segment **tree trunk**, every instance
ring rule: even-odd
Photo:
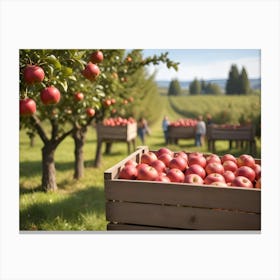
[[[34,147],[35,145],[35,135],[31,135],[33,136],[30,136],[30,147]]]
[[[72,136],[74,140],[75,146],[75,164],[74,179],[79,179],[83,177],[84,169],[84,162],[83,149],[86,137],[87,128],[85,127],[81,127],[83,128],[76,128],[73,132]]]
[[[94,163],[94,167],[98,167],[97,168],[101,166],[102,149],[102,139],[97,138],[99,139],[97,139],[96,154]]]
[[[112,146],[112,142],[106,142],[105,153],[107,155],[109,155],[111,152]]]
[[[53,191],[57,190],[56,178],[55,173],[55,167],[54,156],[56,148],[56,144],[55,146],[52,142],[48,142],[50,143],[46,143],[42,149],[42,187],[44,191]]]

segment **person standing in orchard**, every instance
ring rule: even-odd
[[[165,141],[166,146],[168,143],[168,131],[169,121],[167,116],[165,115],[162,122],[162,127],[164,135]]]
[[[202,146],[204,143],[204,138],[206,134],[206,125],[203,119],[202,115],[199,115],[198,117],[198,121],[195,130],[195,146]]]
[[[149,130],[147,122],[145,118],[143,117],[141,117],[138,122],[138,135],[143,145],[145,145],[145,135],[148,134],[149,136]]]

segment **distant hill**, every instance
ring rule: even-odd
[[[211,83],[215,83],[219,85],[224,92],[225,88],[227,79],[218,79],[216,80],[205,80],[206,83],[211,82]],[[249,79],[251,88],[256,89],[261,89],[261,79],[259,78],[255,79]],[[159,87],[168,88],[170,82],[168,81],[157,81],[157,83]],[[184,89],[188,89],[189,88],[189,84],[193,81],[179,81],[182,88]]]

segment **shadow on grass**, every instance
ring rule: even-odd
[[[101,188],[91,187],[84,190],[80,190],[76,192],[70,194],[63,199],[56,202],[52,202],[51,195],[48,202],[41,202],[35,203],[20,212],[20,230],[29,230],[34,229],[34,224],[37,230],[47,230],[48,225],[53,229],[56,223],[65,223],[65,221],[70,224],[82,224],[81,218],[83,214],[88,214],[103,215],[105,212],[105,201],[104,190]],[[41,195],[44,195],[43,191]],[[62,227],[59,224],[58,227]]]
[[[20,195],[33,193],[42,192],[43,192],[41,185],[39,185],[33,188],[25,188],[25,187],[20,185]]]
[[[20,162],[20,176],[26,176],[30,177],[34,176],[39,175],[42,173],[42,162],[40,161],[24,161]],[[73,170],[74,168],[74,162],[72,161],[70,162],[55,162],[55,166],[57,171],[64,171]]]

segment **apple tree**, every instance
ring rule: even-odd
[[[141,98],[141,94],[134,97],[131,96],[131,90],[135,88],[135,83],[129,83],[132,76],[143,70],[146,65],[164,63],[169,67],[177,68],[177,64],[171,61],[168,57],[168,53],[143,59],[142,50],[133,50],[129,52],[122,49],[108,49],[104,50],[87,52],[88,60],[94,63],[98,64],[101,73],[92,85],[84,81],[76,82],[71,81],[71,90],[80,93],[87,97],[88,102],[95,101],[95,123],[102,122],[106,117],[124,115],[127,110],[123,110],[130,107],[134,99]],[[74,128],[72,135],[75,143],[75,169],[74,178],[79,179],[83,174],[83,147],[85,140],[87,129],[91,122],[85,121],[79,122],[80,111],[76,110],[74,106],[74,113],[72,109]],[[96,167],[100,166],[101,150],[97,149],[94,164]],[[109,151],[111,144],[107,142],[106,151]],[[85,100],[82,101],[83,106],[87,106]],[[96,59],[97,54],[100,56]]]
[[[88,126],[92,124],[93,119],[101,121],[112,113],[112,105],[125,101],[125,86],[128,78],[139,69],[151,63],[158,64],[160,61],[166,63],[168,67],[176,68],[177,64],[170,61],[167,54],[142,59],[141,50],[134,50],[127,54],[124,50],[20,50],[20,125],[30,132],[38,134],[43,143],[42,154],[42,187],[45,191],[57,189],[55,174],[55,163],[54,156],[57,147],[68,135],[72,135],[75,145],[75,167],[74,178],[80,178],[83,173],[83,147]]]
[[[43,142],[42,155],[42,187],[45,191],[57,189],[55,174],[55,162],[54,158],[57,147],[67,136],[72,134],[74,130],[72,112],[72,108],[76,101],[75,97],[69,89],[70,83],[88,79],[93,83],[100,73],[98,66],[94,64],[94,69],[90,69],[86,60],[87,51],[81,50],[20,50],[20,123],[21,127],[37,133]],[[88,113],[88,108],[82,108],[77,109],[81,120],[88,122],[94,117]],[[99,103],[99,99],[92,100],[92,106]]]

